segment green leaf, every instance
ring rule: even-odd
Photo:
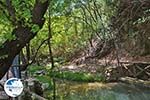
[[[32,27],[31,31],[34,33],[38,32],[40,28],[37,24],[34,24]]]

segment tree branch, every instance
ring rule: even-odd
[[[7,40],[0,48],[0,56],[2,56],[6,55],[6,57],[0,59],[0,80],[3,77],[8,70],[11,65],[14,58],[29,41],[36,35],[38,31],[34,32],[33,32],[31,27],[20,26],[16,27],[13,31],[12,34],[15,34],[16,36],[16,40]],[[44,2],[40,2],[40,0],[36,0],[36,2],[32,11],[32,24],[34,24],[38,25],[40,29],[41,29],[43,25],[45,20],[44,19],[44,14],[45,14],[49,4],[49,0],[47,0]],[[7,0],[7,5],[9,5],[10,1],[11,0]],[[14,12],[11,12],[12,16],[14,16]]]

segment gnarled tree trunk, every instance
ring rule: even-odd
[[[36,35],[38,31],[34,32],[31,29],[33,28],[29,27],[23,25],[15,24],[15,26],[18,26],[13,30],[12,34],[15,34],[16,38],[15,40],[7,41],[1,46],[0,51],[0,56],[5,56],[0,58],[0,80],[3,77],[8,70],[11,65],[14,58],[28,42]],[[34,24],[38,25],[40,29],[41,29],[45,21],[44,18],[44,14],[45,14],[47,9],[49,5],[49,0],[41,1],[43,0],[36,0],[34,6],[34,8],[32,10],[32,22],[33,26]],[[15,12],[11,3],[11,0],[6,0],[6,9],[8,10],[9,14],[13,20],[12,19],[12,23],[17,23],[15,22],[16,20],[15,16],[14,12]],[[23,24],[25,24],[24,22]]]

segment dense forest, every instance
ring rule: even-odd
[[[35,89],[30,89],[36,94],[42,97],[37,96],[35,97],[43,99],[48,97],[48,100],[52,99],[65,100],[78,100],[79,98],[75,97],[75,99],[63,98],[66,96],[58,96],[57,84],[61,83],[60,80],[70,81],[81,82],[102,82],[106,83],[115,82],[122,82],[128,84],[132,83],[139,87],[149,88],[150,80],[150,0],[0,0],[0,71],[0,78],[1,80],[9,72],[11,67],[15,66],[19,68],[20,75],[25,82],[29,79],[34,79],[34,82],[39,85],[34,86]],[[19,55],[19,65],[12,65],[13,62],[17,55]],[[48,85],[46,89],[42,91],[40,84]],[[30,96],[25,91],[21,100]],[[80,98],[81,100],[104,100],[102,99],[86,99]],[[106,100],[125,100],[123,99],[103,99]],[[136,99],[124,99],[127,100],[138,100]],[[146,97],[149,99],[142,99],[145,100],[149,100],[150,97]],[[7,75],[8,76],[12,77],[11,75]],[[29,87],[27,84],[26,88]]]

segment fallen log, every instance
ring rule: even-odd
[[[149,88],[150,90],[150,81],[141,80],[136,78],[126,77],[122,77],[118,79],[120,80],[119,81],[124,83],[127,84],[133,85],[143,88]]]
[[[150,62],[138,61],[120,61],[121,64],[139,64],[150,65]]]

